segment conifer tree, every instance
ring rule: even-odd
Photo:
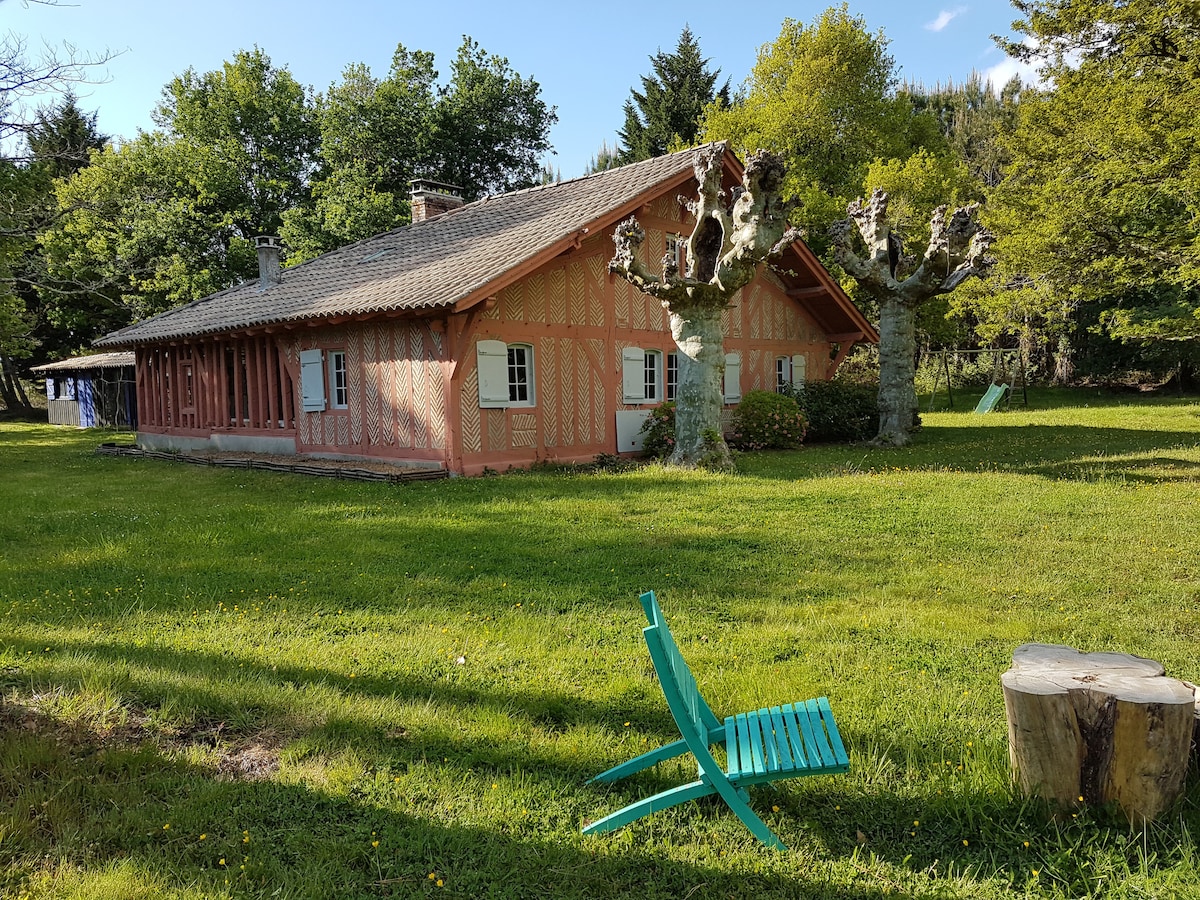
[[[716,84],[721,70],[710,70],[698,43],[689,28],[684,26],[674,53],[659,52],[650,57],[653,73],[642,77],[642,91],[633,90],[624,107],[625,123],[619,132],[620,143],[617,154],[620,165],[664,155],[675,145],[689,146],[696,143],[700,129],[702,110],[716,99],[728,106],[730,100],[728,79],[718,90]]]

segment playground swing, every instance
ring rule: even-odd
[[[938,389],[944,376],[949,408],[954,409],[950,359],[952,355],[956,361],[964,357],[968,359],[979,356],[991,357],[991,374],[989,387],[976,406],[975,413],[993,412],[1002,402],[1006,405],[1010,402],[1012,394],[1019,383],[1022,394],[1022,404],[1028,406],[1027,382],[1023,356],[1018,349],[987,348],[975,350],[943,350],[938,353],[934,383],[930,396],[929,411],[932,412]]]

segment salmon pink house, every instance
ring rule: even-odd
[[[673,396],[678,357],[662,305],[607,271],[615,225],[633,213],[645,228],[647,263],[683,249],[692,224],[683,198],[695,197],[694,165],[698,150],[689,150],[577,179],[464,203],[449,186],[414,182],[413,223],[281,271],[278,241],[259,238],[260,277],[140,322],[102,338],[97,345],[135,351],[139,445],[147,448],[236,450],[395,462],[468,474],[538,461],[575,461],[639,448],[641,424],[650,408]],[[725,320],[725,399],[732,407],[746,390],[831,376],[855,342],[878,340],[872,328],[806,246],[798,241],[737,294]],[[730,190],[741,181],[742,164],[726,149],[723,163]]]

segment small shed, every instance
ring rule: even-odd
[[[36,367],[31,370],[45,377],[49,424],[81,427],[104,427],[133,429],[137,428],[137,406],[135,390],[135,354],[131,352],[109,352],[72,358]]]

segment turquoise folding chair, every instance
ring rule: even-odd
[[[592,834],[615,830],[649,814],[712,794],[717,794],[763,844],[782,850],[787,848],[748,805],[747,787],[788,778],[844,772],[849,768],[849,760],[826,697],[765,708],[719,720],[699,693],[696,681],[682,657],[652,590],[639,597],[651,625],[642,630],[664,695],[682,738],[598,774],[592,781],[614,781],[690,751],[698,762],[697,779],[636,802],[585,826],[582,832]],[[723,770],[709,749],[716,746],[724,749],[728,762]]]

